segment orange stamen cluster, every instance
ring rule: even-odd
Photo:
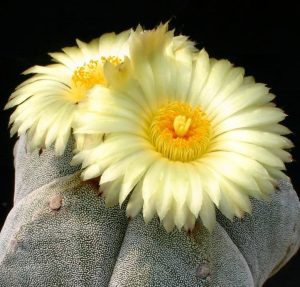
[[[87,90],[91,89],[94,85],[98,84],[106,86],[107,84],[103,71],[103,65],[106,61],[116,66],[123,62],[119,57],[115,56],[110,56],[106,57],[102,56],[100,60],[91,60],[87,63],[77,68],[74,72],[72,76],[71,83],[72,90],[69,96],[72,101],[77,102],[81,101],[85,96]]]
[[[192,161],[200,157],[205,151],[208,145],[211,133],[211,126],[210,122],[207,118],[206,114],[202,111],[200,107],[193,107],[186,103],[176,102],[172,102],[161,107],[153,117],[150,127],[150,138],[157,151],[170,160],[187,162]]]

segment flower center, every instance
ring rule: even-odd
[[[102,56],[100,60],[91,60],[87,63],[77,68],[74,72],[71,79],[71,95],[70,97],[73,102],[78,102],[85,98],[86,91],[93,87],[94,85],[98,84],[106,86],[107,82],[103,72],[103,66],[106,61],[116,66],[124,62],[118,57],[114,56],[110,56],[106,57]]]
[[[207,118],[206,114],[202,111],[200,107],[193,107],[186,103],[178,102],[172,102],[165,105],[158,110],[154,116],[150,125],[150,138],[157,151],[161,153],[165,157],[175,161],[181,161],[185,162],[192,161],[200,157],[205,151],[209,143],[211,132],[211,126],[210,122]]]

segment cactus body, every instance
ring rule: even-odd
[[[199,222],[191,233],[175,230],[168,234],[160,224],[157,218],[145,225],[141,215],[128,221],[123,210],[118,207],[106,208],[103,199],[99,196],[98,187],[92,182],[82,182],[77,167],[68,166],[72,155],[72,142],[70,142],[64,156],[56,158],[52,149],[42,153],[25,151],[26,139],[22,136],[15,146],[15,158],[16,178],[14,206],[7,218],[0,236],[0,286],[77,286],[122,286],[126,287],[187,286],[235,286],[239,287],[262,286],[266,279],[278,271],[298,250],[300,242],[300,206],[298,198],[291,184],[285,181],[280,182],[279,189],[272,197],[270,202],[252,200],[253,215],[247,215],[241,220],[236,219],[232,222],[219,214],[217,226],[211,235]]]

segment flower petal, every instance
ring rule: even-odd
[[[143,205],[142,188],[142,183],[143,181],[141,179],[135,187],[132,193],[131,193],[129,201],[126,207],[126,213],[128,217],[132,218],[136,216],[142,209]]]
[[[187,172],[189,176],[190,187],[189,194],[187,198],[187,204],[189,208],[195,217],[198,217],[199,212],[201,208],[203,201],[203,192],[204,192],[202,183],[201,178],[197,172],[197,168],[191,165],[187,165],[187,169],[188,168]]]
[[[216,153],[214,152],[221,151],[226,151],[238,153],[257,161],[263,164],[282,169],[284,169],[284,165],[283,161],[271,152],[265,148],[252,144],[235,141],[226,141],[222,142],[219,142],[211,145],[210,147],[210,151]]]
[[[215,207],[214,205],[206,193],[203,193],[203,203],[200,212],[200,217],[203,224],[209,231],[211,233],[216,223],[216,218]]]
[[[241,112],[228,118],[214,126],[214,134],[217,135],[231,130],[240,128],[257,127],[268,125],[276,124],[284,119],[286,115],[281,109],[273,107],[263,106],[261,107],[249,108],[249,110]],[[211,123],[214,125],[214,122]]]
[[[188,100],[191,104],[197,104],[198,102],[200,93],[204,86],[208,77],[210,70],[210,62],[209,57],[205,49],[202,49],[198,54],[196,59],[195,62],[194,74],[192,78],[190,88]]]
[[[149,167],[153,162],[156,158],[153,154],[144,152],[142,155],[140,154],[137,155],[136,159],[126,166],[125,172],[119,199],[120,203],[122,203],[126,198],[130,192],[141,180],[147,171]]]
[[[122,178],[120,178],[112,182],[106,183],[100,186],[100,190],[104,191],[103,192],[103,195],[105,199],[105,203],[106,207],[111,207],[117,205],[119,201],[118,201]]]
[[[234,141],[245,142],[265,147],[284,148],[289,148],[293,147],[293,143],[285,137],[270,132],[266,132],[262,130],[241,129],[229,131],[218,136],[212,142],[220,142],[229,140]]]
[[[229,61],[225,60],[219,60],[221,61],[217,61],[212,65],[210,73],[207,79],[207,81],[201,92],[199,96],[199,102],[202,108],[206,109],[209,104],[221,87],[227,74],[232,66],[232,65]]]

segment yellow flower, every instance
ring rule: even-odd
[[[129,197],[126,212],[129,217],[134,217],[142,210],[145,221],[148,222],[157,214],[167,231],[177,228],[192,229],[198,216],[209,230],[213,228],[215,221],[215,205],[226,216],[231,219],[235,216],[242,217],[245,212],[251,213],[250,196],[265,200],[273,191],[277,179],[287,177],[282,171],[285,167],[284,162],[291,162],[291,156],[285,149],[292,148],[292,143],[284,135],[289,133],[288,129],[278,123],[285,118],[284,112],[272,103],[274,96],[264,84],[255,83],[253,77],[244,77],[244,69],[233,66],[229,61],[210,59],[205,50],[196,53],[185,37],[177,47],[178,39],[162,25],[158,29],[135,33],[130,44],[132,76],[121,89],[109,89],[98,86],[91,90],[88,100],[82,107],[82,111],[77,119],[78,127],[76,133],[93,134],[106,133],[105,140],[95,148],[86,149],[74,157],[73,163],[82,162],[84,170],[82,174],[84,180],[100,176],[100,186],[108,206],[122,203]]]
[[[74,115],[78,109],[78,103],[85,101],[88,91],[96,85],[107,86],[108,84],[104,72],[105,67],[110,65],[118,67],[122,66],[128,53],[128,40],[130,35],[130,31],[125,31],[117,35],[114,33],[108,33],[88,43],[77,40],[78,47],[66,47],[61,52],[49,54],[57,63],[46,66],[34,66],[23,73],[26,74],[35,74],[28,79],[16,88],[16,90],[11,96],[5,108],[9,108],[17,106],[10,119],[11,129],[11,135],[17,133],[20,135],[27,132],[29,148],[33,149],[47,147],[55,143],[55,152],[60,155],[63,153],[72,129]],[[83,135],[76,136],[77,150],[81,150],[85,146],[90,147],[101,139],[103,135],[95,135],[87,137]]]

